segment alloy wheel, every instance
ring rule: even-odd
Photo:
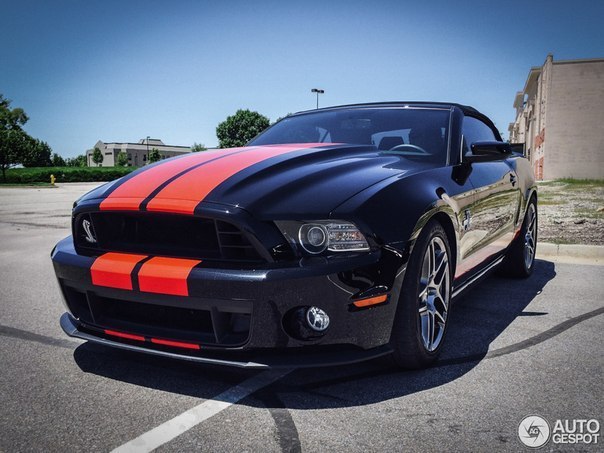
[[[531,203],[528,208],[527,215],[527,220],[526,229],[524,237],[524,255],[525,265],[527,269],[530,269],[533,264],[533,261],[535,256],[535,252],[537,229],[537,217],[535,205],[534,203]]]
[[[450,280],[449,259],[444,240],[437,236],[431,239],[424,256],[420,279],[419,306],[419,317],[422,341],[426,350],[431,352],[437,349],[441,342],[444,334],[449,306]]]

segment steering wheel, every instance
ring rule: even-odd
[[[420,147],[416,145],[410,144],[402,144],[395,146],[388,151],[405,151],[405,150],[418,152],[422,154],[428,155],[429,154],[427,151]]]

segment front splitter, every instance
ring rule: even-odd
[[[93,335],[80,329],[79,323],[70,313],[64,313],[60,319],[61,328],[68,336],[85,340],[95,343],[125,350],[174,359],[213,365],[227,366],[248,369],[293,368],[318,367],[344,365],[360,362],[387,355],[394,351],[388,344],[367,350],[349,350],[322,352],[312,352],[312,354],[300,354],[292,349],[289,353],[277,354],[258,354],[259,360],[233,360],[185,354],[141,347]],[[250,350],[249,355],[255,355]]]

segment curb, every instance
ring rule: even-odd
[[[537,257],[559,257],[583,259],[591,260],[599,262],[604,260],[604,246],[591,245],[571,244],[538,243],[537,248]]]

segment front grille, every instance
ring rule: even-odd
[[[186,305],[160,305],[107,297],[90,291],[84,292],[63,284],[63,292],[69,308],[73,315],[84,323],[94,328],[116,330],[150,337],[191,342],[208,346],[233,347],[245,344],[249,337],[251,314],[251,304],[240,303],[237,311],[223,311],[220,307],[190,308],[192,302],[188,300]]]
[[[75,220],[74,237],[79,254],[96,255],[100,252],[111,251],[194,258],[209,260],[260,262],[264,261],[245,233],[236,226],[223,221],[207,218],[167,214],[147,213],[96,212],[79,215]],[[93,226],[86,231],[83,226],[86,220]],[[95,235],[96,243],[90,242],[90,234]]]

